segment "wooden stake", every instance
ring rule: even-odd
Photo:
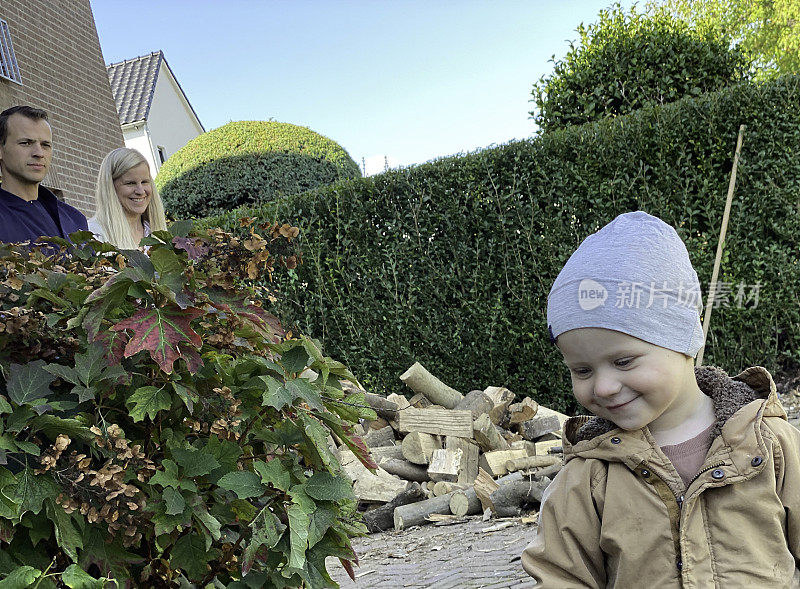
[[[703,331],[703,344],[698,353],[696,360],[696,366],[702,365],[706,339],[708,334],[712,309],[714,301],[714,293],[716,286],[724,243],[730,212],[736,179],[737,169],[743,141],[743,136],[746,126],[741,124],[739,131],[732,169],[729,184],[724,212],[716,254],[706,305],[704,317],[702,325]]]

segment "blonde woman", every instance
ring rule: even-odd
[[[154,231],[167,229],[163,205],[152,179],[148,163],[140,152],[127,148],[119,148],[112,151],[106,156],[101,165],[96,186],[96,213],[88,222],[89,230],[93,232],[99,240],[109,242],[121,249],[137,249],[142,238]]]

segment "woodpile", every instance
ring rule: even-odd
[[[514,393],[503,387],[492,386],[462,394],[439,380],[416,362],[399,378],[414,392],[410,398],[395,394],[384,396],[367,393],[366,399],[379,418],[356,427],[378,467],[374,473],[364,467],[346,447],[337,448],[344,470],[354,482],[354,492],[365,512],[364,521],[370,531],[382,531],[392,526],[398,530],[448,517],[485,514],[509,517],[521,515],[525,509],[535,508],[549,482],[561,467],[561,430],[567,416],[526,398],[516,403]]]

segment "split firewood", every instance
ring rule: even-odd
[[[553,453],[553,449],[560,449],[557,451],[561,452],[562,442],[560,437],[558,440],[540,441],[535,442],[535,446],[536,450],[535,455],[542,455],[549,454]]]
[[[523,449],[527,451],[528,456],[532,456],[537,455],[536,448],[536,444],[532,442],[522,439],[510,443],[510,449]]]
[[[402,432],[420,432],[438,435],[450,435],[467,438],[473,438],[473,424],[471,412],[454,410],[429,408],[425,409],[419,409],[410,407],[398,413],[398,430]]]
[[[492,423],[501,427],[507,427],[509,418],[508,408],[515,398],[515,394],[505,387],[488,387],[483,391],[492,401],[494,405],[489,414]]]
[[[552,415],[557,417],[559,421],[559,429],[563,429],[564,423],[570,418],[567,415],[549,408],[545,406],[539,405],[539,409],[537,411],[537,416],[550,416]]]
[[[419,483],[413,482],[403,491],[386,504],[363,514],[363,520],[369,532],[377,532],[391,529],[394,525],[393,513],[396,507],[424,500],[426,496]]]
[[[389,422],[381,417],[376,418],[378,419],[366,421],[365,423],[367,434],[371,430],[379,430],[385,427],[389,426]]]
[[[397,476],[408,481],[425,482],[429,480],[428,470],[425,467],[406,460],[391,458],[385,458],[378,462],[379,466],[389,473]]]
[[[479,455],[480,451],[478,445],[472,440],[455,436],[445,436],[445,448],[449,450],[461,450],[462,454],[461,463],[461,467],[459,471],[457,482],[462,485],[467,486],[472,484],[477,476],[478,472]]]
[[[472,420],[477,419],[481,415],[488,412],[494,407],[494,403],[483,391],[477,390],[472,390],[453,408],[457,410],[468,410],[472,412]]]
[[[441,481],[457,482],[461,468],[462,454],[462,449],[438,449],[433,452],[427,471],[429,479],[436,482]]]
[[[419,362],[415,362],[407,371],[400,376],[400,379],[415,392],[424,394],[431,402],[442,406],[448,409],[453,409],[459,401],[463,400],[463,395],[454,389],[444,384],[437,378],[428,372]]]
[[[376,413],[380,417],[388,421],[396,420],[398,406],[394,403],[379,395],[371,393],[365,393],[365,399],[367,403]]]
[[[419,432],[411,432],[405,436],[401,444],[402,453],[404,458],[415,464],[427,465],[430,461],[434,450],[441,448],[441,444],[437,438],[430,434]]]
[[[407,487],[408,482],[392,475],[379,466],[374,473],[369,471],[355,456],[350,450],[341,450],[341,464],[344,472],[353,482],[353,492],[358,500],[372,502],[388,502]]]
[[[512,425],[530,420],[536,415],[539,405],[532,399],[528,398],[524,398],[520,403],[512,404],[508,407],[510,415],[509,422]]]
[[[391,393],[386,397],[387,401],[395,403],[397,406],[398,410],[402,411],[411,405],[408,399],[401,395],[395,393]]]
[[[479,473],[473,486],[475,492],[482,505],[483,512],[492,507],[490,499],[491,493],[495,491],[499,486],[489,473],[482,469],[479,469]]]
[[[560,431],[561,426],[557,415],[549,415],[537,413],[532,419],[518,424],[519,432],[525,440],[533,441],[545,434],[553,432]]]
[[[370,454],[376,462],[380,463],[381,460],[386,459],[403,459],[402,449],[398,442],[396,445],[374,447],[370,447]]]
[[[426,397],[421,393],[417,393],[408,400],[411,407],[419,408],[421,409],[433,406],[433,403]]]
[[[549,484],[550,480],[546,478],[517,481],[513,482],[501,486],[491,494],[490,498],[494,507],[493,512],[499,517],[517,517],[521,515],[525,504],[537,502],[541,502],[542,495]]]
[[[505,467],[508,472],[511,472],[533,468],[541,468],[553,465],[561,462],[562,458],[557,455],[546,455],[542,456],[531,456],[506,460]]]
[[[395,445],[394,430],[388,425],[380,429],[372,429],[365,434],[362,439],[368,448],[391,446]]]
[[[476,515],[485,512],[483,501],[478,495],[478,490],[474,486],[463,489],[463,493],[467,500],[467,511],[464,515]],[[522,473],[517,472],[506,475],[495,481],[490,477],[492,491],[509,482],[520,480],[523,478]],[[490,493],[485,496],[487,501],[487,506],[491,507],[489,500]],[[456,500],[457,505],[464,502],[460,500]],[[453,497],[459,494],[458,490],[457,492],[453,493]]]
[[[505,475],[508,471],[506,467],[507,462],[514,460],[528,457],[526,449],[510,449],[506,450],[499,450],[483,453],[478,461],[481,468],[494,477]]]
[[[483,414],[473,424],[474,437],[480,447],[485,451],[500,450],[509,448],[509,444],[498,432],[495,426],[487,414]]]
[[[441,496],[459,490],[463,490],[467,487],[458,483],[449,482],[445,481],[439,481],[434,484],[433,488],[433,492],[434,496]]]

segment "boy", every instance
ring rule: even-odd
[[[545,589],[592,588],[800,588],[800,431],[788,424],[770,375],[762,367],[751,368],[732,378],[713,366],[694,369],[693,359],[703,342],[699,316],[699,283],[685,247],[673,228],[645,212],[626,213],[584,240],[557,277],[548,298],[548,327],[570,371],[575,398],[596,417],[574,417],[564,424],[565,466],[544,494],[536,536],[521,556],[525,570]]]

